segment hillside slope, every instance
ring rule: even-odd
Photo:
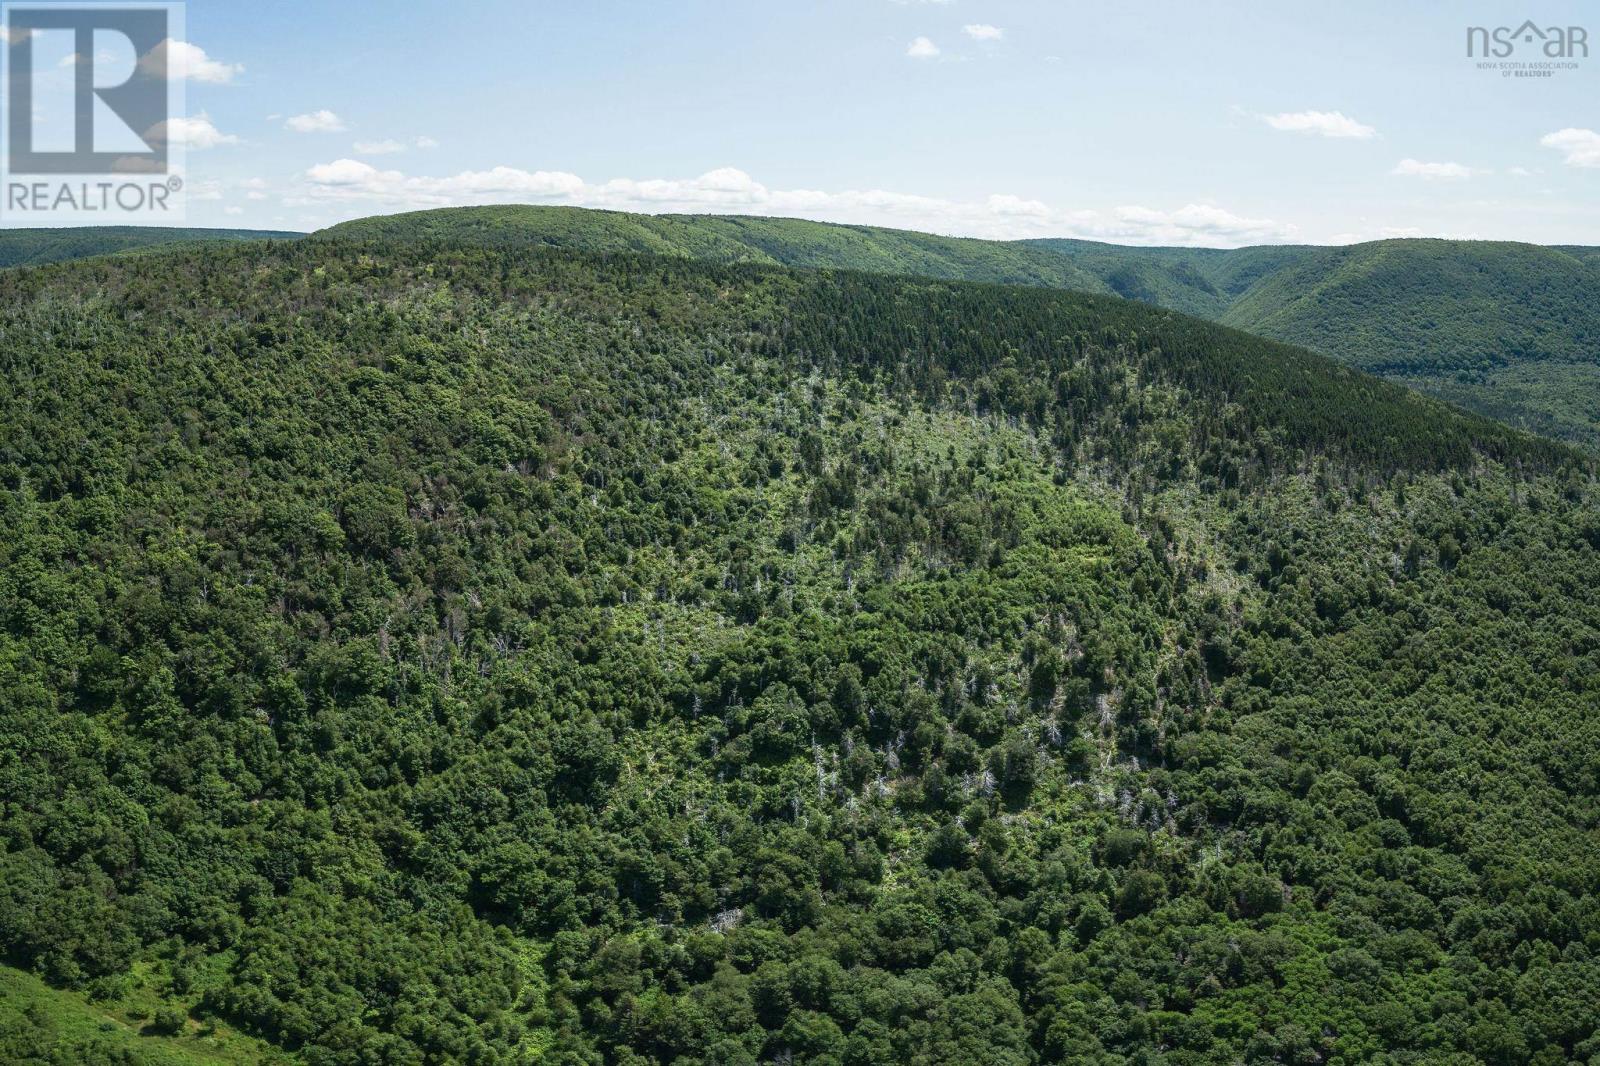
[[[172,243],[275,239],[293,239],[303,235],[286,231],[271,231],[142,226],[97,226],[93,227],[29,228],[0,229],[0,268],[34,265],[94,256],[144,250]]]
[[[1274,246],[1234,249],[1140,248],[1073,240],[1002,242],[943,238],[903,231],[754,217],[644,216],[564,208],[510,206],[421,212],[360,220],[324,230],[328,235],[483,242],[495,246],[538,244],[610,252],[646,252],[722,262],[748,261],[1047,286],[1118,295],[1217,320],[1271,338],[1303,345],[1531,431],[1600,448],[1600,267],[1585,248],[1559,249],[1501,242],[1393,240],[1344,247]]]
[[[243,1036],[211,1020],[203,1025],[186,1018],[149,989],[136,987],[120,997],[103,994],[94,999],[73,991],[50,988],[37,977],[0,964],[0,1060],[11,1066],[244,1066],[288,1063],[291,1058],[278,1048]]]
[[[386,239],[469,241],[491,247],[542,246],[608,253],[641,253],[682,257],[716,263],[746,263],[863,270],[880,273],[1046,286],[1096,292],[1110,291],[1093,275],[1055,254],[1014,243],[943,237],[911,231],[764,217],[644,215],[548,206],[511,205],[415,212],[365,218],[320,231],[326,236]]]
[[[1472,372],[1510,363],[1546,360],[1561,362],[1593,361],[1600,344],[1600,272],[1563,251],[1520,244],[1434,240],[1408,240],[1311,250],[1296,263],[1249,287],[1222,317],[1230,324],[1301,344],[1314,337],[1322,349],[1341,349],[1344,360],[1371,370],[1406,374]]]
[[[1593,1006],[1600,992],[1600,526],[1592,466],[1577,455],[1298,350],[1133,302],[1045,290],[536,249],[325,239],[190,247],[0,273],[0,953],[92,1002],[149,987],[182,1026],[219,1017],[311,1062],[919,1063],[1561,1062],[1600,1054]]]
[[[1219,321],[1238,298],[1259,281],[1300,261],[1317,250],[1311,246],[1279,245],[1226,249],[1170,247],[1138,247],[1068,239],[1042,239],[1017,242],[1027,248],[1047,251],[1093,273],[1110,293]]]
[[[1600,267],[1561,250],[1509,243],[1409,240],[1318,250],[1251,287],[1220,316],[1222,321],[1251,331],[1308,346],[1535,431],[1600,444],[1600,391]]]

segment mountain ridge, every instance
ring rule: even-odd
[[[1400,238],[1346,246],[1268,245],[1232,249],[1146,248],[1053,238],[1006,242],[756,216],[674,215],[648,216],[557,207],[503,206],[412,212],[346,222],[318,232],[320,238],[453,239],[500,245],[522,242],[599,251],[663,254],[721,262],[750,261],[1073,289],[1138,299],[1305,346],[1535,432],[1600,448],[1600,262],[1575,246],[1551,247],[1506,242]]]
[[[145,226],[93,226],[89,227],[46,227],[0,228],[0,268],[28,266],[100,255],[140,252],[175,243],[190,242],[273,239],[294,239],[305,235],[291,231]]]

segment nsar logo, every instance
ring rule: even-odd
[[[1558,26],[1540,27],[1530,19],[1517,27],[1467,27],[1467,58],[1482,58],[1505,59],[1513,57],[1521,46],[1533,46],[1541,56],[1550,59],[1570,59],[1589,58],[1587,29],[1580,26]]]

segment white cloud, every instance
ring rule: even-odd
[[[768,190],[746,173],[735,168],[725,167],[710,171],[697,178],[686,180],[652,179],[644,180],[614,179],[598,187],[594,192],[601,201],[612,201],[642,205],[677,204],[698,207],[735,206],[760,202],[769,195]],[[802,192],[801,197],[808,198],[814,194]]]
[[[150,130],[151,140],[198,150],[239,143],[239,138],[233,135],[221,133],[204,112],[197,116],[173,118],[158,124]]]
[[[330,189],[362,188],[377,192],[383,185],[399,183],[405,179],[399,171],[381,172],[369,164],[345,158],[330,163],[314,165],[306,173],[307,179],[317,186]]]
[[[1511,176],[1520,177],[1531,177],[1535,175],[1535,171],[1519,166],[1510,167],[1508,172]]]
[[[989,210],[998,216],[1027,217],[1042,218],[1051,215],[1051,209],[1044,202],[1034,199],[1025,199],[1009,194],[997,194],[989,196],[986,202]]]
[[[320,109],[316,111],[289,117],[285,122],[285,127],[293,132],[308,133],[341,132],[346,128],[342,119],[329,109]]]
[[[243,208],[236,206],[226,206],[224,209],[224,213],[231,216],[236,216],[241,215],[245,212]]]
[[[1188,245],[1268,243],[1285,240],[1293,234],[1293,228],[1267,219],[1243,217],[1213,205],[1190,204],[1174,211],[1162,211],[1140,206],[1127,206],[1116,209],[1114,223],[1099,228],[1102,238],[1144,244],[1151,243]]]
[[[969,24],[962,27],[962,32],[972,39],[979,41],[1000,41],[1004,35],[1004,30],[989,24]]]
[[[1191,204],[1171,210],[1129,205],[1109,211],[1061,210],[1037,199],[999,193],[977,201],[961,201],[874,189],[833,191],[769,188],[742,170],[723,167],[690,179],[615,179],[593,184],[572,173],[500,167],[439,177],[417,176],[348,158],[311,167],[303,176],[299,191],[284,201],[291,207],[331,207],[348,217],[384,210],[514,202],[544,203],[650,213],[700,212],[800,217],[832,222],[894,226],[949,234],[1007,239],[1048,236],[1073,236],[1138,244],[1226,245],[1281,242],[1296,236],[1294,227],[1263,218],[1242,216],[1210,204]]]
[[[1442,179],[1447,180],[1461,180],[1471,177],[1475,172],[1472,168],[1453,162],[1425,162],[1407,158],[1400,161],[1391,172],[1393,175],[1416,177],[1428,180]]]
[[[357,141],[352,146],[355,152],[362,155],[376,155],[400,153],[412,147],[420,149],[430,149],[438,146],[438,142],[429,136],[417,136],[409,142],[391,138],[374,141]]]
[[[245,69],[242,65],[224,63],[210,58],[202,48],[185,41],[177,41],[169,38],[164,40],[139,60],[139,70],[156,77],[172,77],[216,84],[228,83]]]
[[[397,153],[405,151],[407,146],[404,142],[392,139],[386,139],[378,141],[357,141],[352,146],[354,151],[362,155],[376,155]]]
[[[1310,111],[1290,112],[1257,116],[1275,130],[1311,134],[1332,138],[1369,139],[1376,135],[1376,129],[1361,123],[1341,112]]]
[[[1600,167],[1600,133],[1589,129],[1566,128],[1543,136],[1539,142],[1544,147],[1556,149],[1564,153],[1564,161],[1567,165],[1587,168]]]
[[[367,163],[342,158],[331,163],[314,166],[305,173],[314,196],[335,199],[370,199],[399,204],[422,206],[444,206],[452,203],[485,202],[513,197],[522,197],[536,200],[569,198],[581,190],[583,182],[574,175],[556,172],[530,172],[508,167],[476,172],[468,171],[446,178],[409,177],[395,170],[380,170]]]
[[[15,44],[32,36],[37,31],[25,29],[18,29],[14,30],[8,26],[0,25],[0,42],[7,44]]]
[[[908,57],[919,59],[928,59],[935,58],[940,55],[940,49],[927,36],[918,36],[907,47],[906,53]]]

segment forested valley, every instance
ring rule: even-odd
[[[358,234],[170,248],[0,272],[0,948],[30,1006],[0,1006],[0,1059],[52,1063],[296,1061],[311,1064],[823,1064],[1600,1063],[1600,496],[1593,459],[1296,349],[1137,302],[1045,289]],[[80,1022],[67,1002],[142,1026]]]

